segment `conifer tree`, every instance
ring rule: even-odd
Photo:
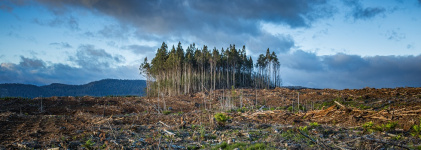
[[[205,45],[199,50],[194,43],[189,45],[184,52],[180,41],[175,48],[174,44],[169,51],[167,45],[164,41],[159,49],[158,48],[154,58],[149,64],[147,57],[139,67],[140,73],[147,79],[147,89],[146,87],[147,96],[158,95],[177,95],[203,91],[212,91],[217,89],[242,88],[252,87],[265,88],[272,88],[277,86],[281,86],[282,81],[280,78],[280,64],[277,56],[275,52],[270,52],[269,47],[264,54],[260,54],[255,65],[253,63],[252,57],[247,55],[245,46],[240,49],[236,49],[235,45],[229,45],[228,48],[219,50],[215,47],[211,50]],[[256,71],[253,70],[256,66]]]

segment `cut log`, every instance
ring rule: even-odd
[[[166,135],[168,135],[172,137],[176,134],[165,129],[161,130],[164,131]]]
[[[338,102],[336,101],[334,101],[337,105],[345,109],[346,109],[348,108]]]
[[[158,122],[169,128],[171,128],[171,127],[161,121]]]

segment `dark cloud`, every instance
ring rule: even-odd
[[[19,6],[20,6],[24,5],[28,3],[28,1],[22,0],[15,0],[11,1],[0,1],[0,10],[3,10],[8,12],[12,12],[14,8],[14,7]]]
[[[72,29],[80,29],[77,20],[70,15],[75,11],[88,11],[99,16],[105,15],[113,18],[118,21],[118,24],[110,25],[105,25],[104,28],[98,31],[85,31],[83,35],[90,37],[96,37],[115,38],[126,40],[132,36],[149,41],[161,41],[191,43],[200,43],[221,48],[229,44],[246,45],[249,49],[251,53],[260,53],[259,51],[264,50],[268,47],[280,53],[286,52],[294,45],[294,41],[286,35],[271,35],[261,30],[261,23],[269,23],[282,24],[292,28],[309,27],[316,21],[322,18],[331,17],[335,11],[335,7],[330,5],[327,0],[314,0],[310,1],[304,0],[271,0],[262,2],[254,0],[231,1],[213,0],[198,1],[192,0],[168,1],[107,0],[76,0],[72,1],[62,0],[36,0],[41,4],[49,8],[57,16],[52,20],[46,21],[35,19],[34,22],[42,25],[46,25],[54,27],[62,26],[66,26]]]
[[[77,51],[76,56],[70,56],[69,59],[70,61],[75,62],[78,66],[93,70],[94,71],[98,71],[106,69],[123,62],[126,61],[124,57],[120,55],[114,55],[114,56],[108,53],[103,49],[97,49],[92,45],[80,45]]]
[[[368,7],[363,9],[361,8],[356,9],[353,15],[354,18],[357,19],[370,19],[378,15],[383,14],[386,10],[385,8],[377,7]]]
[[[322,4],[326,4],[326,1],[322,0],[315,1],[295,0],[297,1],[280,0],[276,0],[263,2],[259,1],[252,0],[248,1],[230,1],[218,0],[216,1],[212,0],[207,1],[191,1],[191,7],[204,13],[214,15],[219,17],[222,16],[226,16],[235,20],[235,18],[247,20],[261,20],[269,22],[280,23],[284,23],[289,25],[292,27],[298,27],[309,26],[313,20],[322,17],[326,16],[331,15],[327,6],[323,9],[319,8],[326,5],[320,5]],[[325,15],[314,15],[316,12]]]
[[[327,68],[325,69],[329,70],[334,71],[339,71],[350,72],[357,71],[361,66],[365,66],[369,63],[360,56],[356,55],[349,55],[341,53],[338,53],[338,54],[330,56],[326,56],[322,58],[324,60],[320,63],[323,63]]]
[[[346,6],[350,6],[353,10],[352,9],[351,16],[356,20],[367,20],[375,17],[376,16],[383,14],[386,12],[386,9],[382,7],[366,7],[364,8],[360,2],[361,1],[355,0],[348,0],[344,1]]]
[[[21,60],[23,60],[18,64],[21,66],[27,68],[37,69],[41,68],[45,68],[45,64],[42,60],[36,59],[32,59],[21,56]]]
[[[126,79],[139,79],[140,77],[138,73],[138,65],[123,66],[104,68],[96,68],[99,70],[94,71],[88,66],[75,67],[68,65],[59,63],[47,65],[41,60],[34,58],[28,58],[21,56],[21,60],[19,64],[9,63],[1,63],[0,68],[0,83],[20,83],[40,85],[44,85],[54,83],[77,84],[84,84],[93,81],[107,78]],[[92,54],[95,55],[104,55],[102,54]]]
[[[349,88],[360,88],[369,87],[382,88],[405,87],[403,86],[417,87],[421,87],[421,67],[421,55],[415,56],[383,56],[363,57],[356,55],[351,55],[340,53],[335,55],[317,56],[313,53],[301,51],[296,51],[296,52],[280,57],[280,59],[282,66],[282,75],[286,85],[299,85],[318,88],[336,88],[340,89]]]
[[[167,41],[171,43],[180,41],[184,43],[200,43],[221,48],[229,44],[246,45],[249,49],[251,53],[256,53],[269,47],[279,53],[288,51],[294,45],[294,41],[286,35],[271,35],[261,30],[261,23],[269,23],[282,24],[293,28],[310,27],[312,23],[320,19],[332,16],[335,11],[335,7],[330,5],[327,0],[314,0],[310,1],[304,0],[271,0],[262,2],[254,0],[231,1],[213,0],[198,1],[192,0],[168,1],[106,0],[75,0],[71,1],[65,0],[37,0],[31,2],[40,5],[45,6],[55,14],[55,18],[48,20],[37,19],[33,20],[37,24],[55,27],[65,27],[75,30],[79,30],[78,20],[72,16],[76,10],[83,14],[87,11],[98,16],[110,16],[119,23],[111,25],[106,25],[101,29],[97,31],[84,31],[82,34],[87,37],[96,38],[115,38],[126,40],[131,37],[135,37],[147,41]]]
[[[284,54],[280,55],[280,61],[283,66],[296,70],[303,70],[307,72],[323,71],[324,69],[321,62],[322,62],[321,58],[318,57],[315,53],[311,53],[305,52],[301,50],[297,50],[291,54]]]
[[[61,43],[55,42],[49,44],[52,46],[56,46],[55,47],[60,49],[61,48],[72,48],[72,47],[69,43],[65,42],[59,42]]]
[[[253,0],[243,1],[212,1],[214,0],[202,1],[187,0],[177,1],[146,1],[128,0],[124,1],[116,0],[104,0],[100,1],[94,0],[77,0],[73,1],[61,0],[38,0],[53,10],[59,9],[63,11],[69,11],[75,7],[87,9],[90,11],[102,13],[115,18],[123,22],[131,24],[143,31],[160,34],[164,34],[170,32],[179,33],[192,32],[188,34],[202,34],[199,32],[221,30],[228,33],[236,34],[241,33],[255,34],[259,33],[259,21],[282,23],[294,27],[303,27],[310,26],[312,22],[318,19],[332,15],[333,11],[332,7],[326,4],[325,0],[308,1],[304,0],[297,0],[293,1],[285,0],[277,0],[261,2]]]

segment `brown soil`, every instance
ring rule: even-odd
[[[222,142],[226,142],[230,145],[241,143],[250,146],[256,143],[264,143],[267,149],[277,149],[281,148],[296,149],[371,149],[390,148],[395,149],[420,148],[421,137],[417,137],[417,133],[412,127],[420,124],[421,110],[421,88],[411,88],[377,89],[367,88],[356,90],[308,89],[294,90],[283,88],[277,88],[270,90],[238,89],[234,91],[230,90],[218,90],[213,93],[199,93],[181,96],[160,98],[132,97],[59,97],[26,99],[12,98],[0,100],[0,149],[21,148],[33,148],[37,149],[56,148],[76,149],[80,148],[139,149],[176,149],[199,148],[210,149],[220,146]],[[223,127],[217,124],[213,117],[218,112],[226,113],[230,118]],[[375,129],[375,126],[385,125],[396,121],[398,127],[391,129]],[[369,122],[373,122],[373,128],[362,127]],[[299,91],[300,109],[298,111],[298,95]],[[164,106],[167,111],[162,112]]]

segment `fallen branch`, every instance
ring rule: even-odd
[[[158,122],[169,128],[172,128],[170,126],[166,124],[161,121]]]
[[[108,118],[97,122],[93,124],[101,124],[110,120],[112,120],[112,116]]]
[[[338,102],[336,101],[334,101],[337,105],[345,109],[346,109],[348,108]]]
[[[326,148],[330,149],[334,149],[333,148],[327,145],[322,142],[319,142],[313,139],[307,135],[303,133],[298,129],[295,130],[305,137],[309,139],[314,143]]]
[[[375,119],[377,119],[385,121],[391,121],[391,119],[386,118],[383,116],[378,116],[380,117],[374,116],[370,118]]]
[[[162,130],[166,133],[164,134],[166,134],[173,137],[175,134],[176,133],[173,133],[165,129]]]
[[[362,136],[363,139],[370,140],[371,141],[380,143],[385,144],[391,145],[399,147],[406,149],[408,149],[409,150],[410,148],[406,146],[399,144],[398,144],[391,142],[387,142],[376,139],[366,137]]]

